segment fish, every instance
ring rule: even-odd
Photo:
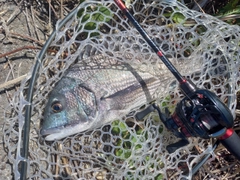
[[[108,55],[99,54],[81,60],[70,67],[56,84],[49,96],[49,98],[44,111],[44,116],[40,133],[44,137],[46,141],[52,141],[61,139],[87,130],[91,130],[99,127],[109,122],[119,119],[130,112],[133,108],[140,107],[145,104],[152,101],[156,98],[156,93],[158,89],[165,86],[163,83],[167,80],[163,76],[159,77],[148,71],[135,68],[131,65]]]

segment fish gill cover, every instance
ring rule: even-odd
[[[82,3],[59,24],[42,52],[44,56],[35,60],[40,63],[39,74],[34,87],[34,93],[32,102],[26,102],[30,79],[35,72],[33,68],[21,85],[10,104],[13,113],[5,115],[4,138],[9,160],[13,165],[14,178],[19,180],[20,172],[19,162],[25,160],[21,155],[23,139],[26,106],[32,103],[32,108],[29,138],[29,153],[27,161],[27,178],[32,179],[171,179],[192,178],[192,167],[205,155],[211,153],[214,160],[215,154],[211,151],[212,141],[195,138],[189,138],[190,144],[170,154],[166,151],[166,146],[179,140],[171,133],[167,131],[160,120],[156,112],[151,113],[141,120],[136,120],[135,114],[147,107],[148,103],[154,100],[162,108],[167,107],[173,112],[176,103],[183,97],[176,85],[174,78],[135,29],[122,14],[113,1],[89,1]],[[159,1],[140,1],[132,1],[130,8],[131,12],[182,74],[189,77],[198,87],[208,89],[216,93],[228,106],[234,115],[236,105],[236,93],[239,89],[239,27],[231,26],[211,16],[190,10],[179,3],[163,3]],[[51,90],[56,93],[56,87],[67,93],[79,90],[66,90],[77,84],[66,82],[66,86],[58,85],[76,65],[79,71],[76,76],[70,75],[81,84],[81,97],[89,90],[92,94],[88,96],[98,98],[99,92],[103,98],[115,97],[114,101],[110,101],[103,109],[95,107],[97,103],[93,100],[89,106],[83,104],[83,112],[91,117],[91,125],[86,125],[83,132],[76,130],[75,124],[85,123],[82,121],[71,123],[73,133],[64,138],[53,141],[46,141],[44,132],[39,133],[47,120],[43,114],[51,108],[57,112],[61,106],[47,106]],[[147,73],[148,79],[155,78],[158,83],[151,92],[151,98],[147,100],[146,94],[134,93],[140,90],[130,82],[128,75],[128,72],[136,71],[140,76]],[[127,77],[119,83],[128,83],[135,100],[132,107],[131,98],[128,103],[121,96],[127,95],[126,87],[123,91],[120,85],[111,84],[116,82],[111,80],[120,74]],[[89,76],[82,85],[82,78],[88,71],[107,71],[109,76],[105,73]],[[107,108],[105,114],[115,112],[114,116],[102,116],[101,120],[93,119]],[[56,129],[64,129],[65,125],[60,124]],[[204,178],[208,170],[201,169]],[[54,120],[65,121],[59,117]],[[111,70],[119,71],[115,74]]]

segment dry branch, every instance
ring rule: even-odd
[[[11,86],[11,85],[15,85],[19,83],[25,78],[27,77],[27,74],[23,75],[19,77],[12,80],[6,82],[2,84],[0,84],[0,90],[4,89]]]
[[[23,50],[26,49],[41,49],[41,47],[29,46],[24,46],[19,48],[18,48],[12,51],[2,54],[0,54],[0,58],[2,58],[10,55]]]

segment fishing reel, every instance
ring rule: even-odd
[[[179,148],[188,144],[187,137],[198,137],[206,139],[213,138],[220,138],[226,134],[227,130],[233,128],[233,117],[229,109],[221,101],[215,94],[208,90],[204,89],[197,89],[191,81],[188,81],[183,84],[180,84],[180,87],[185,94],[186,95],[177,105],[174,113],[170,116],[169,110],[165,109],[165,113],[162,113],[159,108],[155,106],[159,114],[160,118],[167,128],[169,130],[173,132],[176,137],[183,139],[178,142],[167,146],[168,153],[172,153]]]
[[[199,137],[205,139],[213,138],[217,138],[229,151],[239,159],[240,159],[239,151],[240,149],[240,143],[235,142],[240,142],[240,138],[234,131],[232,128],[234,123],[233,121],[233,117],[228,107],[212,92],[208,90],[204,89],[197,89],[195,85],[189,80],[181,84],[180,83],[180,88],[185,95],[185,97],[177,104],[174,114],[173,112],[172,116],[166,107],[164,114],[156,104],[151,105],[142,112],[137,113],[136,118],[141,119],[149,113],[153,111],[157,110],[160,118],[168,130],[170,130],[177,137],[182,139],[175,143],[168,145],[166,149],[170,153],[174,152],[181,147],[185,146],[189,143],[187,138],[192,137]]]

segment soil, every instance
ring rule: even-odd
[[[30,42],[18,37],[12,37],[10,33],[18,33],[23,35],[27,35],[29,31],[28,27],[27,27],[25,15],[21,11],[17,5],[13,2],[0,1],[0,47],[1,51],[0,52],[0,56],[5,53],[7,53],[24,46],[32,46],[34,45]],[[34,62],[34,58],[37,52],[29,49],[24,49],[8,56],[3,56],[5,57],[0,58],[0,85],[8,81],[25,74],[28,72]],[[7,86],[4,88],[0,89],[0,127],[2,128],[4,124],[4,119],[3,114],[5,110],[6,112],[9,105],[9,101],[13,95],[13,94],[17,89],[17,85],[12,86]],[[1,179],[12,179],[11,170],[11,166],[7,162],[8,160],[7,155],[3,148],[3,139],[1,138],[0,143],[0,152],[1,156],[0,167],[0,175]],[[0,131],[0,138],[3,137],[3,131]]]
[[[53,1],[50,7],[48,1],[40,1],[10,0],[0,0],[0,128],[2,129],[4,125],[4,112],[9,113],[9,102],[18,88],[20,82],[33,66],[37,54],[50,34],[56,21],[69,12],[80,2],[76,1],[70,1],[66,0],[62,1]],[[11,166],[8,162],[7,153],[5,152],[3,138],[3,131],[0,131],[0,175],[1,179],[13,179]],[[20,79],[8,85],[6,84],[19,77]]]

